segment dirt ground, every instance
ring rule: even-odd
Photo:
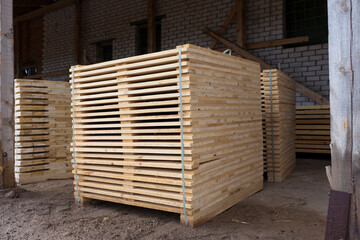
[[[330,161],[298,159],[297,168],[284,183],[265,183],[264,190],[248,198],[206,223],[196,228],[192,229],[179,223],[179,215],[165,212],[99,201],[90,206],[84,207],[79,207],[74,203],[72,180],[56,180],[23,186],[15,189],[19,197],[11,199],[4,197],[9,190],[0,191],[0,239],[207,239],[302,239],[307,240],[324,238],[328,200],[329,185],[327,181],[324,166],[329,165]]]

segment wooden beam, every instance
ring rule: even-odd
[[[33,0],[29,1],[19,0],[14,0],[13,7],[41,7],[54,3],[54,1],[52,0]]]
[[[238,2],[236,12],[237,18],[236,16],[237,24],[237,45],[245,49],[246,49],[246,0],[238,0]]]
[[[233,43],[225,38],[220,36],[208,28],[206,26],[204,29],[204,32],[213,38],[222,43],[232,50],[237,53],[242,57],[260,63],[261,68],[264,69],[269,69],[274,68],[261,59],[255,56],[243,49],[239,46],[237,44]]]
[[[204,32],[213,38],[222,43],[229,48],[238,54],[242,57],[259,63],[262,69],[272,69],[273,67],[261,59],[255,56],[243,49],[239,46],[237,44],[233,43],[225,38],[220,36],[214,32],[207,28],[206,29],[205,27]],[[307,97],[308,97],[314,101],[319,104],[323,104],[328,105],[329,101],[325,98],[323,97],[319,94],[308,88],[297,82],[296,83],[296,90],[300,93]]]
[[[75,3],[75,60],[75,65],[81,64],[82,46],[82,37],[81,39],[82,33],[82,0],[76,0]]]
[[[39,7],[24,7],[18,8],[20,7],[14,7],[13,10],[13,18],[15,18],[28,13],[39,9]]]
[[[155,51],[155,0],[148,0],[148,34],[147,45],[148,53],[156,52]]]
[[[274,40],[249,44],[246,45],[248,50],[254,49],[265,48],[271,47],[280,46],[291,44],[307,42],[309,41],[309,37],[307,36],[301,36],[303,37],[285,38],[287,39]]]
[[[72,4],[76,1],[74,0],[61,0],[47,6],[31,12],[15,18],[14,21],[14,23],[18,23],[23,21],[27,21],[34,18],[42,16],[49,12],[59,9]]]
[[[227,27],[231,22],[236,13],[237,9],[237,7],[238,1],[232,9],[230,13],[224,23],[219,30],[219,32],[218,32],[220,36],[224,33]],[[209,49],[214,49],[217,43],[217,41],[215,38],[210,45]]]
[[[351,193],[351,200],[348,239],[360,239],[360,150],[360,126],[359,122],[360,116],[360,47],[359,43],[360,29],[360,1],[356,0],[328,0],[329,51],[330,91],[331,141],[331,172],[333,189],[339,191]]]
[[[26,79],[39,79],[47,77],[57,76],[68,75],[69,71],[68,69],[66,70],[53,72],[37,74],[28,76],[24,76],[21,78]]]
[[[296,91],[307,97],[311,99],[318,104],[323,105],[328,105],[330,104],[329,100],[312,90],[310,89],[298,82],[296,82]]]
[[[0,158],[0,188],[9,188],[15,186],[14,165],[14,122],[13,118],[14,110],[14,90],[13,86],[14,72],[14,55],[13,28],[12,30],[13,22],[13,9],[12,0],[0,0],[0,30],[1,34],[0,47],[0,72],[1,94],[1,130],[2,152]]]

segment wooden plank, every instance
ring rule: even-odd
[[[0,30],[1,34],[0,43],[0,72],[1,94],[1,130],[2,152],[2,156],[0,156],[0,177],[0,188],[10,188],[15,186],[14,167],[14,124],[13,126],[14,100],[13,82],[14,74],[14,46],[12,34],[13,18],[13,5],[12,0],[5,0],[0,2]]]
[[[260,63],[261,68],[264,69],[272,69],[273,67],[261,59],[251,54],[239,46],[224,38],[207,28],[204,28],[204,32],[213,38],[222,43],[241,56],[247,59]],[[323,97],[319,94],[308,88],[297,82],[296,83],[296,91],[313,100],[317,103],[320,104],[328,105],[329,101],[325,98]]]
[[[75,101],[74,113],[75,123],[75,146],[77,169],[81,202],[93,198],[182,213],[182,188],[180,120],[180,111],[183,111],[184,143],[184,163],[185,203],[189,220],[189,225],[193,226],[211,218],[262,188],[263,161],[261,152],[262,144],[261,107],[259,74],[260,70],[259,64],[246,60],[191,45],[183,45],[181,57],[182,66],[182,109],[180,109],[178,51],[166,51],[86,66],[76,66],[74,83]],[[32,90],[19,97],[40,95]],[[45,148],[41,145],[35,146],[24,144],[28,148]],[[29,125],[24,122],[24,128],[20,131],[26,131]],[[25,105],[20,105],[20,109],[32,109]],[[22,170],[27,169],[28,165],[23,165]]]
[[[76,1],[74,0],[61,0],[47,6],[23,15],[15,18],[13,23],[17,23],[30,20],[34,18],[42,16],[49,12],[65,7],[74,3]]]
[[[291,44],[307,42],[309,41],[309,37],[307,36],[301,36],[303,37],[298,37],[282,39],[272,40],[263,42],[259,42],[245,45],[248,50],[250,50],[262,48],[266,48],[280,46]]]
[[[296,152],[319,153],[326,153],[330,154],[330,131],[322,131],[325,130],[330,130],[330,114],[329,116],[330,109],[330,105],[322,105],[318,106],[297,106],[296,111]],[[323,151],[314,151],[314,148],[320,148],[325,150]],[[328,140],[326,141],[318,141],[320,140]]]
[[[330,89],[331,139],[331,153],[332,157],[331,162],[331,174],[333,190],[350,193],[352,194],[351,200],[348,233],[349,239],[360,239],[360,215],[357,213],[360,206],[360,180],[359,176],[360,166],[359,156],[360,150],[360,131],[359,127],[360,107],[360,47],[358,43],[358,37],[360,33],[360,2],[355,0],[342,1],[328,0],[329,50]]]
[[[16,103],[15,112],[15,142],[15,152],[16,166],[15,171],[17,184],[21,185],[46,180],[52,178],[58,179],[71,177],[69,144],[71,140],[70,95],[69,83],[54,81],[15,79]]]
[[[296,163],[295,152],[295,113],[296,111],[295,106],[296,102],[295,93],[295,81],[292,81],[289,76],[279,71],[280,70],[264,70],[261,75],[262,87],[261,91],[262,97],[263,114],[264,152],[265,170],[267,173],[269,181],[281,182],[284,181],[294,168]],[[271,71],[271,86],[270,85],[270,71]],[[308,131],[306,130],[297,130],[300,131]],[[273,89],[277,89],[274,91],[270,91]]]

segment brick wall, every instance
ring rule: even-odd
[[[14,41],[19,41],[18,44],[14,44],[14,49],[19,45],[19,49],[14,50],[15,54],[19,53],[19,65],[20,73],[19,77],[23,77],[23,69],[33,65],[37,66],[37,73],[42,73],[42,65],[43,57],[42,55],[44,34],[43,33],[44,26],[44,22],[43,18],[39,17],[28,21],[19,23],[18,36],[14,37]]]
[[[136,54],[136,26],[130,26],[131,22],[147,19],[147,0],[133,0],[130,5],[127,1],[109,0],[88,0],[83,2],[83,52],[92,63],[96,61],[96,42],[113,38],[113,55],[114,59],[132,56]],[[183,1],[169,0],[157,0],[156,5],[156,15],[167,15],[161,21],[162,32],[161,41],[162,50],[170,49],[185,43],[191,43],[199,46],[208,47],[213,40],[201,31],[205,26],[217,31],[225,20],[234,4],[235,0],[215,0],[211,1],[199,0],[187,0]],[[263,59],[272,65],[280,68],[298,81],[326,97],[329,95],[328,62],[327,44],[322,44],[293,48],[278,47],[253,50],[253,54]],[[74,50],[74,6],[70,6],[45,15],[44,72],[58,71],[74,64],[73,54]],[[247,2],[247,42],[251,43],[284,38],[284,32],[283,1],[265,0],[256,0]],[[223,36],[232,41],[236,42],[236,23],[234,19]],[[305,97],[298,94],[297,99],[298,105],[310,105],[314,103]],[[217,44],[219,48],[224,46]]]
[[[261,58],[270,64],[279,68],[286,73],[299,82],[329,99],[329,81],[328,58],[328,44],[313,45],[290,48],[285,48],[281,46],[277,47],[262,49],[257,49],[251,52]],[[254,1],[247,1],[247,42],[252,43],[285,38],[284,33],[284,25],[285,25],[283,13],[285,9],[282,1],[260,0]],[[314,105],[314,102],[297,92],[297,105]]]
[[[75,6],[71,5],[55,11],[49,13],[45,15],[44,20],[44,33],[43,66],[43,73],[51,72],[62,71],[69,68],[72,65],[74,65],[74,61],[75,27]],[[61,76],[59,77],[52,77],[46,79],[55,80],[64,80],[68,78],[65,76]]]

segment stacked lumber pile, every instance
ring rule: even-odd
[[[180,62],[178,49],[165,51],[85,66],[74,66],[74,103],[75,153],[80,201],[84,203],[91,199],[96,199],[179,213],[184,223],[182,180],[182,162],[179,78],[179,62],[181,66],[182,79],[183,124],[185,204],[189,225],[194,226],[208,220],[232,206],[241,200],[262,189],[263,183],[263,174],[260,84],[260,69],[257,63],[191,45],[183,45]]]
[[[270,83],[270,70],[263,70],[261,78],[262,83],[263,105],[264,128],[265,158],[264,163],[268,178],[269,181],[282,182],[289,175],[296,165],[295,146],[295,124],[296,102],[296,88],[294,80],[284,73],[274,68],[271,72],[271,86]]]
[[[72,178],[69,145],[71,141],[72,134],[71,117],[71,97],[69,83],[65,82],[61,82],[38,80],[16,79],[15,82],[15,175],[18,185],[42,181],[49,179]]]
[[[320,105],[318,106],[297,106],[296,111],[296,152],[301,153],[312,153],[329,154],[331,153],[330,146],[330,105]]]

